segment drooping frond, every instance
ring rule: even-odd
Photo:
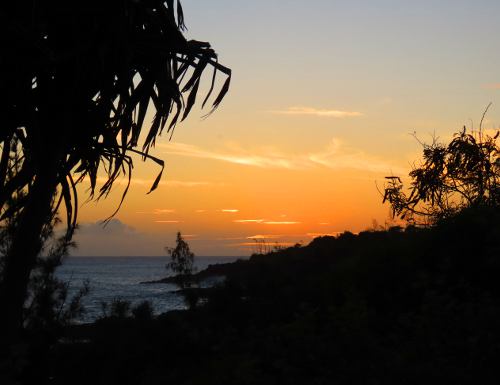
[[[88,178],[91,197],[100,198],[107,196],[118,178],[125,175],[130,180],[133,167],[132,153],[158,163],[161,170],[150,190],[157,188],[164,166],[163,161],[148,154],[156,139],[164,130],[171,134],[178,123],[187,117],[196,101],[203,75],[208,68],[212,68],[209,90],[204,97],[203,106],[213,96],[212,111],[218,107],[228,90],[232,71],[218,62],[216,54],[209,43],[186,39],[181,32],[185,29],[183,12],[179,0],[93,0],[75,3],[58,1],[42,2],[32,0],[16,2],[0,9],[0,39],[3,50],[0,66],[0,86],[5,96],[2,108],[3,123],[0,129],[0,214],[6,216],[6,202],[15,191],[28,188],[30,182],[40,173],[46,157],[57,157],[56,169],[61,199],[65,204],[70,227],[76,223],[76,184]],[[15,174],[8,178],[9,152],[14,142],[24,156]],[[224,75],[226,80],[215,95],[217,73]],[[108,180],[98,189],[98,174],[104,171]],[[146,122],[146,113],[150,107],[155,112],[151,122]]]
[[[421,163],[413,168],[409,175],[411,182],[408,195],[404,193],[402,180],[396,176],[387,177],[383,200],[391,205],[393,216],[399,216],[404,220],[419,218],[431,223],[435,223],[441,219],[452,216],[466,208],[486,206],[499,208],[500,204],[500,147],[498,143],[499,131],[492,135],[481,132],[469,132],[465,127],[455,135],[448,145],[436,142],[429,144],[420,142],[423,146],[423,158]]]

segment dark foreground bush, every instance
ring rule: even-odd
[[[318,238],[306,247],[295,247],[238,263],[238,268],[228,269],[227,283],[207,291],[207,303],[190,311],[171,312],[150,321],[110,318],[91,325],[68,329],[66,338],[38,363],[38,376],[55,384],[152,384],[161,383],[217,385],[224,384],[457,384],[498,383],[500,348],[500,304],[499,263],[500,215],[496,209],[465,210],[461,215],[443,221],[431,229],[402,229]]]

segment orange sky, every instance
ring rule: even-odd
[[[434,133],[444,141],[464,125],[477,124],[489,101],[494,103],[485,123],[486,129],[498,128],[499,114],[500,54],[494,50],[500,27],[494,17],[500,13],[500,4],[486,0],[478,2],[446,1],[439,2],[379,1],[376,7],[368,1],[339,2],[324,1],[240,2],[218,0],[210,2],[184,0],[183,4],[189,29],[188,36],[210,41],[220,55],[220,61],[234,70],[232,87],[220,109],[207,119],[200,119],[204,112],[194,108],[189,119],[176,128],[171,142],[165,134],[151,153],[167,161],[164,176],[158,190],[146,195],[159,170],[156,164],[136,161],[132,187],[120,212],[105,230],[97,223],[115,210],[123,186],[118,185],[108,199],[84,204],[80,210],[77,255],[165,255],[163,246],[173,245],[176,231],[182,231],[197,255],[247,255],[254,251],[255,237],[282,244],[306,243],[319,234],[334,234],[346,230],[355,232],[371,227],[374,219],[383,225],[388,219],[389,208],[383,205],[375,184],[383,185],[383,177],[390,174],[406,175],[422,149],[410,134],[415,132],[427,142]],[[79,194],[84,197],[87,186],[81,185]]]

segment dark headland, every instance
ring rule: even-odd
[[[147,312],[109,316],[92,324],[71,327],[48,354],[23,368],[28,378],[51,378],[50,384],[158,384],[163,383],[216,385],[251,384],[472,384],[498,383],[500,344],[500,280],[500,212],[496,209],[466,210],[458,216],[427,229],[413,227],[363,232],[357,235],[346,232],[337,237],[319,237],[306,246],[298,246],[228,264],[214,266],[197,274],[200,278],[223,274],[227,279],[204,293],[206,300],[186,311],[172,311],[154,318]]]

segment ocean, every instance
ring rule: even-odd
[[[68,257],[57,270],[56,276],[63,281],[69,283],[69,297],[73,295],[82,287],[85,280],[89,280],[90,292],[82,301],[86,311],[82,318],[76,322],[92,322],[103,315],[102,302],[111,303],[114,299],[129,300],[133,305],[146,300],[152,303],[156,314],[177,309],[184,309],[185,305],[182,296],[175,292],[178,288],[171,284],[143,284],[139,282],[157,280],[173,274],[166,270],[165,266],[170,257]],[[194,262],[198,272],[212,264],[233,262],[242,257],[197,257]],[[209,285],[215,282],[206,281],[203,285]]]

